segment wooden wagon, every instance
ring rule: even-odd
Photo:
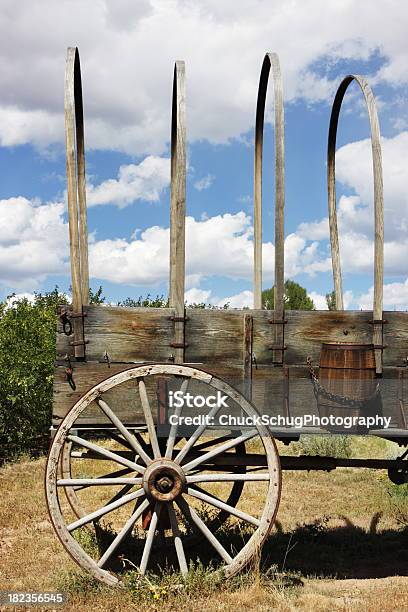
[[[368,400],[381,401],[381,414],[390,414],[389,427],[369,427],[365,433],[391,439],[403,447],[408,441],[404,396],[407,384],[408,312],[383,312],[383,207],[380,135],[373,94],[366,80],[358,76],[346,76],[337,91],[331,116],[328,146],[329,215],[337,311],[290,311],[284,309],[284,124],[282,84],[277,54],[267,54],[263,62],[256,106],[254,217],[254,309],[187,309],[184,302],[186,157],[185,101],[185,63],[175,63],[172,100],[169,306],[165,308],[133,308],[89,304],[89,284],[82,91],[78,49],[69,48],[67,57],[65,85],[65,115],[72,286],[72,306],[61,306],[57,339],[51,445],[46,472],[46,494],[51,520],[61,543],[80,566],[107,584],[118,583],[121,570],[137,568],[142,574],[156,566],[177,568],[185,575],[198,558],[230,577],[257,556],[274,523],[280,499],[281,470],[332,470],[339,466],[386,468],[394,482],[407,482],[406,453],[394,460],[335,459],[331,457],[279,456],[275,439],[288,443],[306,433],[327,433],[336,429],[288,425],[291,416],[326,413],[330,405],[360,416]],[[344,94],[353,80],[359,84],[369,111],[373,154],[375,214],[375,286],[373,311],[343,311],[335,187],[335,149],[338,118]],[[265,103],[269,76],[273,76],[275,100],[275,308],[262,309],[262,158]],[[347,368],[368,383],[373,393],[347,397],[324,388],[322,345],[333,352],[337,375],[327,377],[328,386],[335,380],[348,389]],[[205,410],[170,405],[169,397],[179,391],[183,397],[200,397]],[[285,425],[267,426],[258,417],[264,414],[281,416]],[[192,418],[199,413],[209,418],[196,424]],[[223,413],[235,417],[228,422],[217,418]],[[222,403],[210,403],[209,397],[223,397]],[[320,377],[311,364],[320,362]],[[191,416],[181,428],[182,415]]]

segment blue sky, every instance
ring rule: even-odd
[[[73,9],[75,2],[37,0],[30,3],[1,3],[0,40],[0,296],[52,289],[57,283],[63,291],[69,291],[68,237],[65,197],[65,160],[63,142],[63,78],[66,46],[78,45],[81,56],[84,97],[91,283],[95,289],[101,284],[109,301],[148,294],[167,294],[169,199],[168,145],[170,126],[172,65],[175,59],[186,60],[188,139],[187,218],[187,300],[251,306],[252,273],[253,126],[259,73],[265,51],[280,53],[285,93],[286,179],[286,275],[305,286],[318,307],[324,307],[324,294],[333,289],[327,235],[326,150],[331,101],[343,76],[352,72],[366,75],[376,94],[383,142],[385,211],[385,308],[408,309],[407,259],[408,196],[406,191],[408,142],[407,84],[408,47],[404,30],[408,9],[404,2],[380,0],[373,17],[371,2],[317,2],[270,3],[259,0],[193,3],[188,1],[82,2],[79,15]],[[369,308],[372,300],[372,177],[368,121],[360,91],[353,85],[348,91],[339,126],[337,163],[339,216],[345,301],[348,308]],[[273,125],[267,124],[265,136],[264,173],[264,288],[273,285]],[[269,94],[268,113],[272,117],[272,98]]]

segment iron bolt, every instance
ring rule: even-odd
[[[162,476],[164,477],[159,478],[157,482],[156,481],[156,486],[159,491],[163,493],[166,493],[170,491],[173,487],[173,483],[172,479],[166,476]]]

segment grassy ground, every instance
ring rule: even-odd
[[[68,593],[69,601],[64,609],[77,611],[150,610],[230,611],[245,610],[294,610],[327,611],[338,610],[401,611],[408,608],[408,484],[399,489],[390,484],[384,473],[365,470],[341,469],[332,474],[284,472],[282,498],[276,527],[264,548],[259,568],[253,568],[245,574],[221,583],[208,572],[196,570],[183,582],[178,574],[141,578],[135,573],[130,572],[122,589],[104,587],[90,579],[72,562],[55,537],[48,520],[43,491],[44,458],[35,461],[25,460],[3,467],[0,471],[0,589],[47,591],[61,590]],[[394,446],[383,441],[353,441],[352,456],[391,456]],[[298,453],[301,447],[292,446],[282,452]]]

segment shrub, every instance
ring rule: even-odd
[[[352,444],[350,436],[340,435],[308,435],[306,436],[301,436],[298,442],[293,444],[294,450],[300,454],[312,456],[324,456],[340,458],[349,458],[352,454]]]
[[[56,307],[58,303],[67,303],[66,296],[56,290],[44,295],[36,294],[33,301],[23,298],[17,299],[11,295],[0,307],[0,461],[15,458],[24,452],[35,455],[46,449],[52,404],[53,365],[55,352]]]

